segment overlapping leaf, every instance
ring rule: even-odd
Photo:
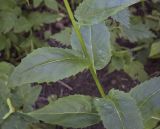
[[[160,58],[160,41],[156,41],[158,42],[153,43],[151,47],[150,56],[149,54],[150,58]]]
[[[96,99],[95,102],[96,106],[102,121],[103,121],[104,126],[108,129],[143,129],[143,124],[141,116],[135,101],[129,94],[118,91],[114,91],[112,90],[106,98]]]
[[[85,0],[77,9],[75,13],[75,16],[80,23],[87,24],[95,24],[100,22],[106,19],[107,17],[115,15],[115,14],[131,5],[132,5],[140,1],[141,0],[99,0],[101,1],[95,0]]]
[[[10,81],[11,84],[16,85],[21,85],[27,83],[38,82],[40,83],[45,82],[49,82],[53,81],[54,82],[58,80],[63,79],[72,75],[74,75],[88,67],[86,59],[83,58],[82,54],[75,51],[74,50],[57,48],[49,48],[45,47],[36,50],[30,54],[25,58],[24,58],[20,64],[15,70],[11,76]]]
[[[101,24],[90,25],[86,26],[82,26],[80,29],[83,36],[84,40],[85,41],[88,52],[96,68],[97,69],[101,69],[105,67],[109,62],[111,58],[111,51],[110,38],[110,34],[108,28],[105,26],[106,25],[101,23]],[[76,36],[75,32],[73,31],[71,39],[71,44],[73,49],[77,51],[81,51],[82,52],[81,46],[77,37]]]
[[[62,32],[57,33],[52,36],[49,37],[52,39],[54,39],[64,44],[65,45],[70,45],[71,43],[70,44],[71,40],[71,30],[72,32],[71,28],[65,28],[65,30],[60,31]]]
[[[158,78],[154,78],[141,84],[135,88],[131,91],[131,95],[134,97],[137,102],[139,108],[140,108],[142,115],[144,119],[144,123],[146,124],[155,119],[153,118],[155,117],[159,117],[160,119],[160,105],[159,101],[160,95],[160,77],[156,77]]]
[[[45,23],[47,24],[55,22],[57,19],[58,18],[60,17],[56,14],[53,14],[45,12],[42,13],[38,12],[34,12],[32,13],[28,16],[28,20],[30,21],[33,26],[39,26]]]
[[[115,15],[111,17],[122,25],[128,28],[129,28],[130,22],[130,13],[128,9],[125,9],[121,11],[116,14],[117,15]]]
[[[29,85],[23,85],[25,86],[18,87],[13,90],[12,93],[11,99],[12,103],[16,109],[20,109],[24,112],[28,112],[33,110],[33,105],[36,101],[41,91],[41,87],[35,86],[36,87],[32,87]]]
[[[152,38],[156,36],[151,32],[149,27],[144,24],[139,23],[139,24],[132,25],[132,23],[129,28],[125,27],[123,27],[124,33],[125,36],[132,42],[136,42],[143,39],[148,38]]]
[[[93,102],[92,98],[88,96],[78,95],[72,95],[74,96],[70,96],[58,99],[57,101],[52,102],[48,105],[43,108],[33,112],[28,113],[28,115],[39,120],[39,119],[46,122],[47,123],[59,125],[66,127],[81,128],[100,122],[99,117],[95,110],[94,112],[93,106]]]
[[[8,106],[6,102],[8,96],[9,98],[10,92],[5,82],[6,81],[4,81],[0,79],[0,124],[3,120],[4,115],[8,112],[8,109],[9,111]]]
[[[36,122],[37,121],[27,116],[23,115],[19,113],[15,113],[13,114],[0,125],[0,128],[3,129],[32,129],[30,128],[29,128],[32,123]]]
[[[144,69],[144,68],[143,64],[137,61],[133,61],[130,63],[125,65],[124,67],[124,71],[130,75],[133,79],[138,80],[142,82],[148,79],[149,79],[149,77],[147,73]]]

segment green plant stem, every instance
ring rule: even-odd
[[[147,45],[140,45],[142,46],[138,46],[134,48],[129,49],[127,48],[128,49],[123,51],[125,51],[136,52],[141,50],[147,48]],[[126,48],[125,47],[125,49],[126,49]]]
[[[30,4],[29,0],[26,0],[26,1],[28,5],[29,7],[30,5]]]
[[[93,63],[92,60],[91,60],[86,47],[85,42],[78,26],[73,15],[73,13],[70,6],[68,2],[68,0],[64,0],[64,3],[66,7],[68,13],[74,29],[79,40],[82,48],[82,50],[86,58],[88,59],[89,63],[89,69],[95,82],[98,89],[102,97],[105,97],[106,96],[102,85],[100,84],[95,68]]]
[[[15,109],[12,104],[10,98],[7,98],[7,104],[9,108],[9,112],[3,117],[4,120],[8,118],[11,114],[15,112]]]
[[[68,2],[68,0],[64,0],[65,5],[68,13],[73,26],[79,40],[83,51],[85,55],[86,57],[87,55],[87,59],[89,57],[85,43],[85,42],[79,30],[79,27],[78,27],[73,15],[72,10],[71,12],[71,8]]]

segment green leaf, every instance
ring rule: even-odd
[[[118,70],[118,71],[123,69],[125,65],[129,64],[129,62],[130,64],[132,60],[132,56],[130,52],[126,51],[116,51],[116,50],[111,53],[113,53],[111,63],[109,65],[109,72],[114,72],[112,71]]]
[[[44,24],[47,24],[55,22],[57,19],[58,18],[60,17],[58,15],[46,12],[40,13],[42,12],[35,12],[31,13],[28,17],[28,19],[32,24],[32,25],[36,27]]]
[[[58,10],[58,4],[56,0],[44,0],[46,6],[51,9],[56,10]]]
[[[159,117],[160,119],[160,102],[159,104],[160,96],[160,77],[156,77],[158,78],[154,78],[139,85],[135,88],[132,91],[131,89],[131,94],[133,98],[137,101],[137,104],[139,108],[141,111],[142,115],[144,119],[144,123],[146,124],[151,121],[153,117]]]
[[[37,99],[41,91],[41,87],[35,86],[36,87],[32,87],[29,85],[23,85],[25,86],[17,87],[16,88],[12,90],[12,94],[11,99],[12,103],[16,109],[22,110],[24,112],[29,112],[33,110],[32,105],[33,107],[33,105]]]
[[[10,75],[14,69],[14,66],[12,64],[5,62],[0,62],[0,74],[3,74]]]
[[[0,38],[0,51],[5,49],[7,45],[8,45],[10,41],[3,35],[1,33]]]
[[[149,57],[152,58],[160,58],[160,41],[158,41],[152,44]]]
[[[151,32],[149,27],[144,24],[139,23],[139,24],[132,25],[132,23],[129,28],[125,27],[123,27],[124,35],[132,42],[138,42],[136,41],[141,40],[147,38],[152,38],[156,36]]]
[[[3,118],[8,111],[9,109],[8,108],[8,104],[7,106],[6,101],[2,100],[1,95],[0,97],[0,125],[3,121]]]
[[[0,23],[0,32],[2,32],[6,33],[10,31],[14,26],[16,22],[17,18],[17,16],[14,12],[6,11],[1,11],[0,14],[0,20],[1,18]]]
[[[130,11],[127,9],[125,9],[121,11],[116,14],[117,15],[115,15],[111,17],[122,25],[129,28],[130,24]]]
[[[108,129],[143,129],[143,124],[141,116],[135,101],[128,93],[124,93],[119,91],[116,91],[112,90],[106,98],[96,99],[95,100],[95,104],[97,108],[97,109],[105,127]]]
[[[8,108],[8,104],[7,106],[6,101],[10,94],[10,91],[7,86],[6,82],[0,79],[0,124],[3,120],[3,118],[6,113],[7,113],[9,109]]]
[[[48,44],[38,38],[33,35],[31,35],[23,41],[21,43],[19,46],[21,46],[19,47],[26,50],[29,49],[30,50],[34,48],[39,48],[43,47],[48,46]]]
[[[124,71],[130,75],[133,79],[138,80],[142,82],[148,79],[149,79],[149,77],[146,71],[145,72],[144,65],[143,64],[137,61],[133,61],[129,64],[126,64],[124,67]]]
[[[78,95],[72,95],[74,96],[70,96],[58,99],[57,101],[52,102],[48,105],[43,108],[33,112],[28,113],[28,115],[39,120],[39,119],[47,123],[48,123],[56,125],[60,125],[64,127],[81,128],[89,126],[97,123],[100,121],[99,118],[98,114],[94,111],[93,106],[93,100],[92,98],[88,96]]]
[[[33,3],[34,7],[38,7],[42,2],[44,0],[33,0]]]
[[[10,97],[10,90],[7,85],[7,81],[3,79],[3,81],[0,77],[0,124],[3,120],[3,118],[8,111],[9,110],[8,107],[7,102],[7,98]]]
[[[83,58],[81,53],[79,53],[73,50],[67,49],[55,48],[43,47],[45,48],[41,48],[34,51],[25,58],[24,58],[20,64],[15,70],[11,76],[10,81],[11,84],[16,85],[23,85],[21,84],[36,82],[40,83],[45,82],[54,82],[76,74],[81,71],[82,71],[86,68],[88,68],[88,65],[86,59]]]
[[[6,98],[10,96],[10,89],[8,87],[6,82],[0,79],[0,90],[1,88],[0,93],[0,98],[5,101],[8,99]]]
[[[15,113],[13,114],[6,119],[1,125],[1,129],[30,129],[29,126],[30,128],[30,124],[35,123],[33,122],[37,122],[36,121],[29,117],[21,114],[19,113]]]
[[[101,24],[90,25],[86,26],[82,26],[80,29],[83,36],[84,40],[85,41],[88,52],[97,70],[104,68],[109,62],[111,58],[111,51],[110,38],[110,34],[108,28],[105,26],[106,25],[101,23]],[[81,51],[82,52],[81,46],[74,31],[73,32],[71,38],[71,44],[73,49],[77,51]]]
[[[19,17],[21,18],[18,18],[15,24],[14,28],[14,32],[17,33],[24,32],[28,32],[31,28],[32,26],[30,22],[24,17]]]
[[[102,21],[103,21],[109,17],[114,15],[118,13],[120,11],[128,7],[129,6],[134,4],[140,1],[141,0],[100,0],[102,1],[94,0],[84,0],[77,9],[75,13],[75,16],[80,23],[85,24],[96,24]]]
[[[145,125],[145,129],[160,129],[158,128],[154,128],[157,127],[157,123],[159,123],[159,120],[156,120],[151,118],[151,119],[146,122]]]
[[[49,37],[58,41],[59,41],[65,45],[67,45],[67,46],[71,44],[70,41],[71,43],[71,28],[67,27],[67,28],[64,29],[66,30],[62,30],[62,31],[51,36]]]
[[[0,10],[10,10],[16,7],[16,1],[14,0],[0,0],[0,4],[1,2],[0,6]]]

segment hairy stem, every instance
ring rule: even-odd
[[[77,24],[73,15],[73,13],[70,6],[68,2],[68,0],[64,0],[64,3],[66,7],[68,13],[74,29],[79,40],[82,48],[82,50],[85,56],[88,60],[90,65],[89,64],[89,69],[95,82],[98,89],[102,97],[105,97],[106,96],[102,85],[101,85],[97,76],[97,75],[94,64],[93,63],[89,55],[86,47],[85,42],[81,33],[78,25]]]

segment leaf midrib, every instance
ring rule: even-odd
[[[142,102],[139,106],[140,110],[145,104],[145,103],[149,102],[147,101],[149,100],[155,95],[160,92],[160,88],[159,90],[155,91]]]
[[[94,113],[80,112],[66,112],[64,113],[28,113],[28,115],[60,115],[73,114],[86,114],[90,115],[99,116],[98,113]]]
[[[35,65],[21,72],[24,73],[33,69],[36,67],[42,66],[47,64],[59,62],[63,62],[68,60],[75,61],[73,60],[81,61],[85,61],[85,59],[81,59],[77,57],[78,58],[69,58],[57,59],[53,59],[55,60],[51,59],[49,60]]]
[[[124,123],[121,117],[121,112],[120,114],[121,110],[120,112],[117,107],[118,107],[115,102],[111,99],[109,98],[110,101],[115,108],[117,114],[120,121],[122,125],[122,128],[125,129],[124,124]]]

